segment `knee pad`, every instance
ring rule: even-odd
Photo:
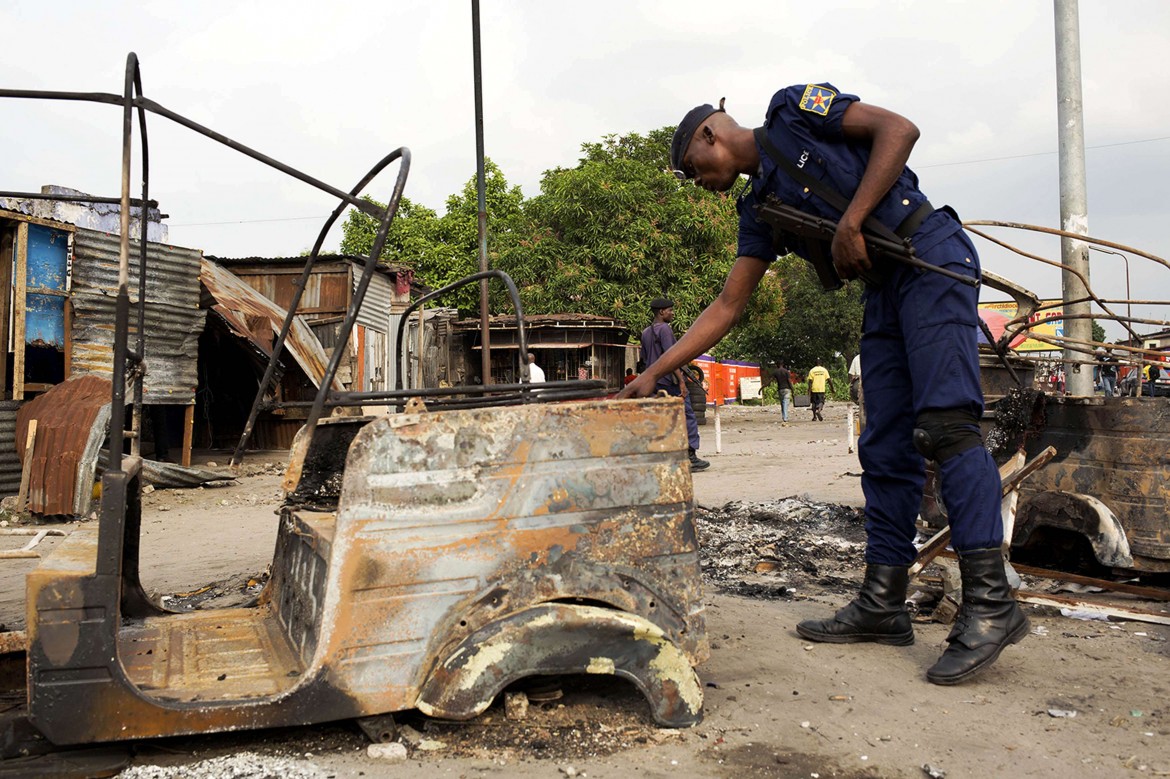
[[[944,462],[971,448],[981,446],[983,442],[976,415],[968,411],[953,409],[945,410],[926,410],[918,416],[912,438],[915,449],[924,457],[940,463]]]

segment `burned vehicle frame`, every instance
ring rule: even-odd
[[[981,372],[989,409],[983,425],[991,451],[1002,462],[1019,452],[1029,461],[1052,448],[1054,456],[1019,485],[1018,505],[1012,518],[1004,517],[1014,556],[1057,568],[1088,564],[1124,575],[1170,573],[1170,447],[1166,446],[1170,421],[1170,400],[1158,393],[1136,397],[1101,395],[1079,397],[1033,389],[1036,358],[1011,350],[1008,345],[1021,333],[1068,352],[1059,359],[1075,371],[1100,366],[1100,350],[1118,351],[1135,372],[1148,363],[1162,364],[1159,352],[1141,346],[1143,340],[1134,330],[1135,324],[1168,325],[1165,319],[1138,318],[1115,311],[1117,304],[1165,306],[1169,301],[1102,298],[1093,290],[1086,275],[1049,259],[1029,254],[980,228],[1004,227],[1072,238],[1112,254],[1123,252],[1170,269],[1165,259],[1126,245],[1061,230],[1009,222],[979,221],[965,223],[966,230],[1020,255],[1078,277],[1086,297],[1064,303],[1090,303],[1092,320],[1115,321],[1130,337],[1129,345],[1077,340],[1065,336],[1040,333],[1032,327],[1036,315],[1046,307],[1035,294],[999,278],[989,285],[1013,296],[1018,310],[997,339],[985,330],[990,349],[981,361]],[[945,520],[945,509],[929,489],[922,511],[929,524]]]
[[[146,114],[160,115],[339,198],[305,262],[308,276],[329,230],[348,206],[377,219],[379,228],[340,334],[348,337],[392,223],[409,172],[410,152],[403,147],[386,156],[347,193],[207,129],[143,97],[137,56],[128,55],[124,94],[0,90],[0,98],[81,100],[120,105],[123,111],[121,199],[86,198],[121,205],[121,251],[113,350],[113,410],[99,521],[78,527],[27,579],[29,723],[51,742],[61,745],[312,723],[413,709],[454,720],[475,717],[510,683],[531,675],[608,674],[629,680],[644,694],[659,725],[688,727],[701,719],[702,689],[694,668],[708,656],[682,404],[674,399],[606,401],[601,381],[529,383],[526,368],[519,384],[346,393],[333,385],[344,341],[335,350],[290,457],[270,580],[254,606],[176,614],[148,595],[140,583],[141,465],[137,434],[144,364],[142,312],[147,290],[146,247],[139,241],[137,346],[131,347],[130,207],[150,204]],[[235,457],[238,461],[298,306],[292,302]],[[397,160],[400,170],[385,208],[358,197],[377,175]],[[142,195],[130,198],[131,139],[136,112],[141,140]],[[451,286],[493,276],[507,286],[523,337],[523,314],[516,288],[504,274],[488,271]],[[396,412],[367,417],[360,407],[375,402]]]

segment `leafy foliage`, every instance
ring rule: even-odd
[[[685,328],[717,294],[734,260],[737,218],[732,200],[688,186],[681,187],[666,169],[671,128],[663,128],[646,135],[607,136],[599,143],[585,143],[582,148],[583,156],[576,168],[549,170],[542,179],[541,193],[524,206],[530,236],[501,251],[499,267],[510,273],[524,290],[525,308],[534,313],[573,311],[613,317],[639,332],[652,318],[648,302],[661,294],[674,299],[677,322]]]
[[[787,255],[776,260],[766,277],[780,289],[776,293],[762,292],[779,296],[785,304],[778,315],[774,307],[768,309],[766,314],[748,318],[719,345],[718,356],[747,357],[765,364],[784,362],[793,370],[806,371],[818,363],[830,369],[837,353],[850,357],[859,350],[862,317],[861,284],[852,283],[834,292],[824,292],[809,264],[795,255]]]
[[[573,312],[613,317],[637,334],[652,320],[649,301],[662,294],[675,300],[676,326],[684,330],[718,294],[735,259],[738,219],[732,198],[679,184],[667,170],[671,127],[640,134],[612,135],[581,145],[582,156],[575,167],[546,171],[539,194],[527,201],[490,159],[485,163],[489,266],[508,272],[519,286],[526,314]],[[738,326],[715,350],[716,356],[772,362],[782,358],[795,368],[807,369],[819,360],[828,361],[836,351],[851,354],[859,341],[861,313],[858,288],[824,294],[803,261],[791,256],[778,260],[763,279]],[[459,194],[448,197],[444,216],[403,198],[381,260],[411,265],[429,287],[443,286],[478,270],[478,210],[474,175]],[[352,210],[343,228],[342,252],[368,254],[375,234],[375,221]],[[445,301],[470,317],[478,314],[478,287],[468,287]],[[493,284],[490,301],[492,313],[512,313],[504,291]]]
[[[414,203],[403,196],[380,261],[410,265],[428,286],[436,289],[479,271],[478,216],[478,199],[475,175],[460,192],[447,198],[445,215],[439,217],[433,210]],[[523,197],[519,187],[509,187],[503,174],[491,160],[485,160],[485,204],[489,215],[487,243],[490,251],[495,242],[507,242],[522,213]],[[377,224],[373,218],[351,209],[343,226],[342,253],[368,255],[377,232]],[[458,307],[464,315],[476,315],[479,304],[479,286],[469,285],[444,298],[443,305]],[[489,267],[498,267],[489,252]]]

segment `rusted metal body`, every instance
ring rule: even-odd
[[[38,428],[29,471],[28,498],[30,512],[42,515],[83,515],[88,512],[98,445],[105,437],[109,419],[111,386],[109,379],[95,374],[71,377],[25,404],[17,413],[16,440],[22,444],[17,450],[23,455],[26,432],[32,420],[37,420]]]
[[[444,718],[473,718],[515,679],[542,674],[613,674],[630,680],[644,693],[659,724],[691,725],[700,719],[702,692],[693,667],[708,656],[682,405],[672,398],[640,401],[596,401],[325,419],[317,426],[324,442],[351,439],[335,510],[328,510],[332,488],[320,487],[311,507],[296,490],[282,514],[270,583],[256,607],[172,615],[132,599],[113,600],[96,572],[98,533],[85,527],[75,532],[28,578],[30,706],[32,722],[54,743],[65,744],[318,722],[415,708]],[[309,446],[310,473],[329,460]]]
[[[1081,398],[1056,396],[1045,399],[1045,425],[1025,444],[1029,456],[1051,445],[1058,452],[1053,460],[1023,484],[1014,543],[1023,545],[1036,530],[1049,527],[1077,532],[1088,539],[1099,562],[1112,567],[1158,572],[1170,571],[1170,418],[1170,398]]]

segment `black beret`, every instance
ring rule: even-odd
[[[691,109],[684,117],[676,129],[672,139],[670,159],[672,168],[681,171],[683,158],[694,134],[708,117],[715,113],[724,111],[723,104],[725,99],[721,99],[719,109],[709,104],[704,104]]]
[[[664,297],[659,297],[654,299],[650,303],[650,308],[653,310],[659,310],[669,308],[673,308],[674,306],[673,302],[669,299]]]

